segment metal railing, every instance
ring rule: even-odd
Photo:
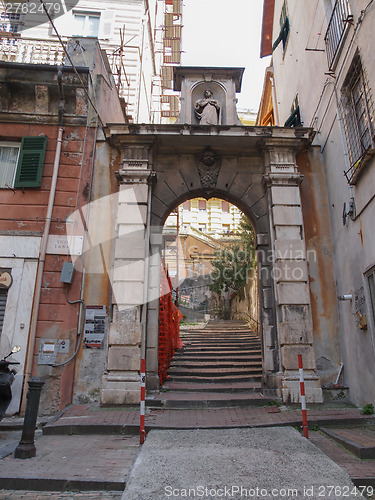
[[[35,64],[48,64],[53,65],[62,64],[65,56],[63,48],[59,42],[49,39],[13,38],[0,38],[0,61]]]
[[[352,21],[353,17],[350,11],[349,0],[336,0],[325,37],[326,53],[330,71],[334,68],[338,53],[341,47],[349,26],[349,23]]]

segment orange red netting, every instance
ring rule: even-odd
[[[164,263],[162,263],[161,270],[161,275],[159,313],[159,350],[158,369],[160,382],[161,386],[167,379],[167,372],[170,366],[175,350],[180,348],[184,345],[180,337],[179,325],[183,315],[174,304],[172,300],[172,285],[171,280],[167,273]]]

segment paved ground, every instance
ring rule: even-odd
[[[12,454],[1,461],[0,474],[0,488],[7,489],[31,489],[48,491],[53,490],[62,491],[66,489],[108,491],[124,491],[126,476],[139,450],[139,438],[134,436],[110,435],[92,435],[88,436],[66,435],[55,436],[42,436],[35,441],[37,452],[36,457],[28,459],[15,459]]]
[[[20,490],[0,490],[0,500],[52,500],[50,499],[59,500],[121,500],[123,492],[112,492],[114,491],[100,492],[96,491],[90,492],[61,492],[57,491],[51,492],[40,492]]]
[[[297,426],[302,423],[302,415],[299,407],[282,407],[281,411],[276,407],[235,407],[233,408],[216,408],[189,410],[163,409],[152,410],[146,413],[146,429],[176,428],[174,429],[197,428],[256,427],[286,425]],[[139,408],[127,409],[122,408],[116,409],[100,408],[94,405],[73,405],[65,411],[63,415],[55,422],[44,427],[44,433],[57,433],[66,432],[81,433],[86,429],[96,432],[138,432],[139,420]],[[369,420],[368,416],[361,415],[360,409],[354,408],[333,408],[317,407],[308,411],[308,418],[311,425],[315,423],[321,425],[332,422],[339,421],[358,423]]]
[[[182,498],[185,496],[207,498],[211,497],[240,499],[245,497],[260,498],[329,498],[363,498],[356,490],[345,471],[337,465],[309,441],[300,435],[295,429],[287,427],[271,428],[204,430],[152,430],[133,467],[122,500],[164,500],[168,497]]]
[[[44,427],[46,434],[36,440],[37,458],[26,460],[16,460],[10,455],[0,461],[0,500],[6,499],[15,500],[25,498],[29,500],[64,499],[119,499],[129,472],[139,450],[139,408],[100,408],[94,405],[74,405],[69,408],[57,419]],[[206,431],[213,437],[225,427],[234,428],[233,433],[242,432],[251,427],[301,426],[301,410],[294,408],[263,407],[259,408],[235,408],[199,410],[157,410],[146,413],[146,425],[148,430],[173,428],[178,429],[201,429],[213,427],[219,430]],[[319,432],[310,432],[311,442],[315,444],[337,463],[345,469],[352,478],[368,479],[375,487],[375,460],[360,460]],[[349,422],[364,426],[369,422],[375,423],[375,417],[362,416],[358,408],[335,408],[317,407],[308,411],[309,424],[322,426],[330,423],[334,428]],[[0,454],[6,450],[10,454],[19,441],[20,431],[11,430],[19,427],[20,421],[9,419],[0,423]],[[68,488],[78,490],[73,493],[58,493]],[[29,491],[37,488],[46,492],[39,493]]]

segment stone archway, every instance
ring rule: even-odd
[[[141,357],[146,357],[147,376],[146,387],[148,391],[158,390],[158,327],[161,236],[163,224],[170,211],[185,200],[195,197],[218,197],[236,204],[252,222],[256,233],[256,247],[258,259],[260,318],[263,347],[263,387],[266,394],[281,398],[285,402],[299,402],[298,353],[303,355],[308,401],[322,402],[322,391],[316,371],[305,243],[300,191],[301,178],[296,161],[296,153],[309,147],[311,130],[241,126],[234,119],[228,124],[209,126],[180,123],[169,125],[131,125],[113,126],[107,131],[112,146],[121,151],[122,161],[118,174],[120,180],[118,217],[119,237],[116,242],[113,281],[115,311],[110,333],[107,373],[103,379],[102,398],[103,403],[139,402],[139,385],[138,372]],[[235,117],[233,97],[236,80],[227,68],[220,81],[226,91],[226,101],[219,104],[228,106],[225,116]],[[182,97],[191,104],[191,93],[202,76],[190,71],[188,79],[184,78]],[[210,82],[215,80],[212,69]]]

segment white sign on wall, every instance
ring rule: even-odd
[[[83,236],[61,235],[49,235],[47,245],[47,254],[75,255],[82,255],[83,243]]]

